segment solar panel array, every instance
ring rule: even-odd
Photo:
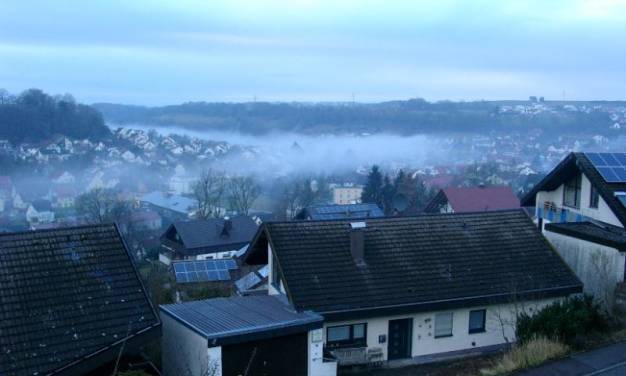
[[[231,259],[224,259],[218,260],[211,259],[207,260],[187,261],[181,261],[173,262],[172,264],[177,284],[178,283],[190,283],[201,282],[224,281],[230,280],[230,275],[229,270],[233,270],[237,269],[237,265],[235,261]]]
[[[611,183],[626,182],[626,153],[586,153],[586,156],[607,183]]]

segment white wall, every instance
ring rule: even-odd
[[[324,341],[326,341],[326,327],[346,324],[367,323],[367,342],[368,348],[380,347],[383,351],[385,360],[387,360],[387,346],[389,341],[388,326],[390,320],[406,318],[413,318],[412,346],[411,353],[413,357],[421,356],[502,344],[506,343],[503,332],[511,342],[515,340],[515,318],[522,310],[531,313],[554,301],[554,299],[549,299],[540,301],[524,302],[515,305],[511,304],[482,306],[440,312],[453,312],[453,336],[443,338],[434,338],[435,312],[374,318],[359,320],[332,322],[325,322],[324,329]],[[486,309],[486,331],[482,333],[469,334],[469,310]],[[386,335],[386,343],[379,344],[379,335]]]
[[[582,173],[580,209],[568,207],[564,207],[572,212],[576,213],[601,221],[621,227],[624,227],[609,207],[604,199],[600,196],[599,201],[598,208],[589,208],[591,184],[588,178]],[[544,208],[544,202],[552,202],[559,207],[563,207],[563,190],[564,186],[563,184],[553,191],[539,191],[536,196],[536,206],[540,208]]]
[[[215,347],[209,347],[207,351],[208,361],[208,371],[206,376],[222,376],[222,355],[221,346],[217,346]],[[201,375],[204,376],[206,375]]]
[[[626,256],[614,248],[556,233],[548,231],[544,231],[544,235],[574,272],[584,285],[584,292],[594,295],[601,302],[611,305],[614,291],[616,284],[623,281]]]
[[[331,362],[323,363],[323,329],[316,329],[308,332],[308,376],[335,376],[337,371],[337,362]]]
[[[162,326],[161,351],[162,353],[162,370],[164,376],[193,376],[200,375],[208,369],[209,361],[209,352],[207,352],[208,343],[206,339],[172,318],[166,314],[161,314]],[[221,354],[219,359],[221,363]]]

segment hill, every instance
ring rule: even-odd
[[[37,142],[48,139],[55,135],[63,135],[71,138],[97,140],[110,136],[110,130],[104,123],[102,115],[95,109],[87,105],[79,104],[69,95],[59,96],[51,96],[38,89],[29,89],[17,96],[12,96],[4,91],[0,91],[0,139],[5,139],[14,144],[24,142]]]
[[[369,104],[359,103],[266,103],[262,102],[246,103],[217,103],[195,102],[159,107],[132,106],[100,103],[92,105],[102,112],[107,122],[122,125],[133,124],[182,127],[199,131],[207,130],[240,132],[250,134],[263,134],[273,132],[292,132],[308,134],[377,133],[392,133],[404,135],[429,133],[460,132],[516,131],[537,128],[556,134],[564,131],[581,130],[592,132],[605,133],[611,124],[609,108],[625,104],[621,102],[552,102],[524,101],[430,102],[420,99]]]

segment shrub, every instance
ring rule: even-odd
[[[514,371],[530,367],[536,366],[543,363],[548,360],[558,358],[567,354],[569,350],[567,346],[557,342],[548,339],[544,337],[538,337],[516,346],[499,359],[495,361],[491,368],[481,369],[481,374],[487,376],[492,376],[508,374]]]
[[[571,298],[548,305],[531,316],[525,313],[518,315],[516,330],[517,340],[522,343],[527,342],[536,337],[545,337],[577,348],[581,347],[585,335],[607,332],[609,325],[608,319],[601,310],[600,305],[594,302],[592,296],[584,296]]]

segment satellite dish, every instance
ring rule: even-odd
[[[392,198],[392,204],[394,209],[399,212],[402,212],[407,209],[407,208],[409,204],[409,200],[408,199],[404,194],[398,193]]]

